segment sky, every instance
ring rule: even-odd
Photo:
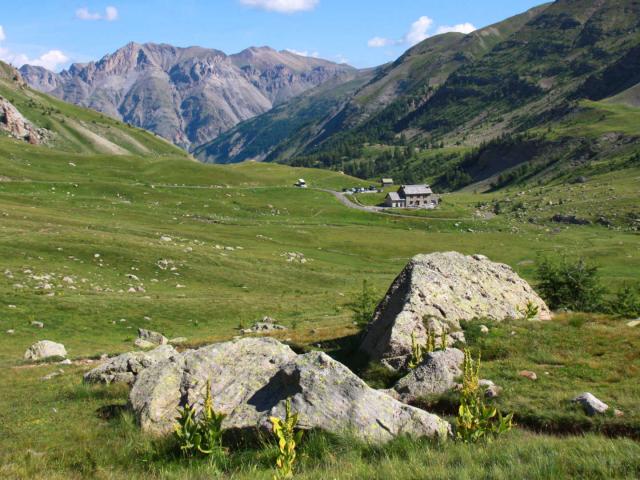
[[[228,54],[236,53],[251,46],[269,46],[278,50],[288,50],[308,56],[315,56],[361,68],[376,66],[394,60],[410,47],[430,36],[449,31],[469,32],[499,21],[542,3],[538,0],[351,0],[109,0],[0,0],[0,58],[17,66],[27,63],[59,71],[74,62],[97,60],[131,41],[165,43],[183,47],[195,45],[221,50]]]

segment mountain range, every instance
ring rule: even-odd
[[[123,121],[154,132],[187,150],[212,139],[240,122],[261,114],[303,92],[328,81],[348,81],[356,75],[356,70],[348,65],[341,65],[320,59],[302,56],[286,51],[279,52],[267,47],[249,48],[237,54],[228,55],[218,50],[197,47],[179,48],[164,44],[129,44],[96,62],[76,64],[58,74],[39,67],[25,65],[20,70],[21,75],[32,87],[71,103],[91,108]]]
[[[624,123],[630,119],[620,110],[612,111],[607,105],[624,105],[633,109],[640,106],[640,3],[636,0],[556,0],[466,35],[458,32],[432,36],[408,50],[394,62],[367,71],[265,48],[252,48],[233,56],[196,47],[181,49],[164,45],[129,45],[96,63],[74,66],[58,75],[36,67],[25,66],[20,71],[31,86],[77,104],[86,105],[152,131],[191,151],[203,162],[226,163],[254,160],[333,169],[366,178],[390,174],[402,181],[429,181],[446,190],[480,182],[497,188],[520,180],[565,175],[573,166],[623,155],[640,144],[640,132]]]

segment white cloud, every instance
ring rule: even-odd
[[[49,70],[55,70],[69,62],[70,59],[61,50],[51,50],[34,59],[29,58],[28,56],[22,53],[17,53],[13,52],[8,48],[0,46],[0,59],[13,65],[19,67],[26,64],[37,66],[41,66]],[[6,40],[6,35],[2,26],[0,26],[0,42]]]
[[[346,58],[343,54],[339,54],[334,57],[336,61],[336,63],[341,64],[348,64],[349,62],[348,58]]]
[[[433,24],[433,20],[426,16],[422,16],[412,24],[408,32],[404,37],[405,43],[411,46],[415,45],[426,39],[429,36],[427,32]]]
[[[240,3],[247,6],[280,13],[293,13],[295,12],[312,10],[316,7],[320,0],[240,0]]]
[[[75,13],[77,18],[81,20],[90,21],[102,20],[109,21],[114,21],[118,19],[118,9],[112,6],[107,6],[104,13],[92,12],[86,7],[78,8]]]
[[[467,23],[457,24],[453,26],[441,26],[437,28],[436,34],[441,34],[451,32],[455,32],[467,34],[471,33],[477,29],[472,23],[466,22]]]
[[[434,23],[433,19],[427,16],[421,16],[419,19],[412,23],[407,33],[400,39],[396,40],[377,36],[372,38],[368,41],[368,46],[372,48],[380,48],[400,45],[409,46],[413,46],[423,41],[431,35],[430,31]],[[437,28],[435,34],[440,34],[450,32],[457,32],[467,34],[477,29],[473,24],[467,22],[450,26],[441,26]]]
[[[306,57],[319,58],[320,56],[319,52],[315,51],[310,52],[306,50],[302,51],[297,50],[293,49],[285,49],[286,51],[294,54],[297,55]]]

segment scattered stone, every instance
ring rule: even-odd
[[[499,396],[501,392],[501,388],[495,385],[494,385],[487,387],[485,391],[485,397],[489,399],[493,399],[498,397]]]
[[[66,359],[59,362],[60,365],[72,365],[73,362],[70,359]]]
[[[591,224],[591,221],[584,219],[579,218],[574,215],[569,215],[555,214],[550,220],[557,223],[561,223],[577,225],[587,225]]]
[[[489,332],[489,328],[485,325],[480,325],[480,332],[483,334],[488,334]]]
[[[537,380],[537,375],[535,372],[531,371],[523,370],[524,371],[520,371],[518,375],[522,377],[527,378],[533,381]]]
[[[35,343],[25,352],[24,359],[33,361],[42,360],[53,357],[66,357],[67,352],[64,346],[65,345],[47,340],[43,340]]]
[[[453,348],[449,348],[444,350],[427,353],[422,363],[397,382],[393,389],[398,392],[402,401],[406,403],[411,403],[420,397],[424,397],[428,395],[441,394],[453,389],[456,384],[456,379],[462,375],[461,365],[464,359],[464,354],[461,350]]]
[[[150,341],[138,338],[134,341],[134,345],[139,348],[143,350],[148,350],[153,348],[157,346],[157,344],[150,342]]]
[[[175,337],[177,338],[170,339],[168,343],[173,346],[182,345],[188,342],[188,339],[185,337]]]
[[[533,290],[526,281],[522,279],[507,265],[492,262],[482,255],[466,256],[456,252],[416,255],[395,280],[375,312],[360,349],[373,360],[379,360],[388,367],[395,370],[405,368],[411,353],[411,334],[414,332],[417,342],[426,343],[427,327],[439,335],[443,329],[453,333],[461,330],[459,321],[486,318],[498,321],[521,316],[520,310],[530,302],[539,308],[538,319],[543,320],[551,319],[551,314],[545,303]]]
[[[624,416],[624,412],[618,409],[614,409],[614,416],[619,418]]]
[[[634,328],[638,326],[640,326],[640,319],[636,319],[636,320],[629,321],[626,325],[629,327]]]
[[[173,239],[169,236],[164,235],[160,237],[160,241],[167,242],[171,242],[172,240]]]
[[[11,335],[15,334],[15,330],[14,329],[10,329],[5,332],[10,335]]]
[[[608,410],[608,405],[604,403],[592,394],[588,392],[586,392],[578,396],[573,399],[572,402],[579,403],[583,408],[588,415],[602,414]]]
[[[117,383],[122,383],[133,384],[136,378],[143,370],[156,364],[168,360],[179,353],[170,345],[164,345],[147,352],[131,352],[119,355],[110,359],[101,357],[101,360],[107,360],[106,362],[85,374],[83,378],[85,383],[102,383],[106,384]]]
[[[168,339],[160,333],[140,328],[138,330],[138,339],[136,340],[141,340],[145,342],[149,342],[152,346],[165,345],[168,343]],[[136,346],[140,346],[136,342]]]
[[[31,326],[38,328],[44,328],[44,323],[39,321],[32,321],[31,324]]]
[[[144,431],[160,435],[168,435],[172,432],[176,408],[187,404],[201,406],[204,400],[207,380],[211,380],[211,393],[215,409],[227,415],[223,422],[223,429],[246,433],[271,430],[269,416],[283,416],[285,399],[291,398],[292,407],[299,415],[299,427],[303,429],[320,429],[336,433],[347,430],[366,440],[388,440],[401,433],[416,436],[446,436],[450,431],[450,425],[433,414],[400,403],[384,393],[371,389],[346,367],[319,351],[298,356],[287,346],[273,339],[250,337],[191,350],[144,370],[138,377],[131,391],[130,403]]]
[[[267,316],[262,319],[262,321],[257,322],[251,327],[247,329],[242,330],[242,334],[263,333],[261,334],[277,331],[283,331],[287,330],[287,327],[280,325],[276,324],[274,319]]]
[[[42,381],[47,381],[64,374],[64,371],[62,370],[58,370],[53,372],[52,372],[42,377],[41,378]]]

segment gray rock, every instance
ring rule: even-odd
[[[177,337],[169,340],[169,344],[174,346],[181,345],[182,345],[188,342],[188,339],[185,337]]]
[[[592,394],[588,392],[586,392],[574,398],[572,401],[576,403],[579,403],[588,415],[603,414],[609,409],[608,405],[604,403]]]
[[[15,334],[15,330],[14,329],[10,329],[6,331],[6,334],[11,335]]]
[[[151,342],[143,339],[138,338],[134,341],[134,345],[139,348],[143,350],[148,350],[157,347],[157,344]]]
[[[44,328],[44,323],[39,321],[32,321],[31,324],[31,326],[33,326],[37,328]]]
[[[46,375],[41,378],[42,381],[47,381],[64,374],[64,371],[62,370],[57,370]]]
[[[489,332],[489,328],[485,325],[480,325],[480,332],[483,334],[488,334]]]
[[[267,322],[261,321],[263,322],[257,322],[251,327],[247,329],[242,330],[242,334],[263,333],[268,333],[276,331],[284,331],[288,329],[284,326],[273,323],[273,321]]]
[[[140,328],[138,330],[138,339],[148,342],[154,345],[165,345],[168,343],[168,339],[160,333]]]
[[[449,348],[445,350],[427,353],[422,363],[397,382],[394,388],[398,393],[402,401],[407,403],[415,401],[417,398],[431,395],[444,393],[454,388],[456,384],[456,379],[462,375],[461,367],[464,359],[464,353],[460,350],[453,348]]]
[[[485,397],[491,399],[496,398],[499,396],[501,392],[501,388],[496,385],[491,385],[493,386],[488,386],[485,391]]]
[[[415,437],[446,437],[450,432],[450,425],[439,417],[422,410],[403,404],[385,393],[372,389],[345,366],[321,352],[312,352],[298,357],[290,363],[286,364],[255,400],[264,408],[273,405],[262,418],[261,425],[265,429],[270,427],[269,416],[284,417],[284,400],[290,397],[293,410],[299,414],[299,426],[303,429],[317,429],[338,434],[348,432],[364,440],[376,442],[387,441],[400,434],[405,434]]]
[[[170,345],[164,345],[147,352],[131,352],[122,354],[108,360],[99,366],[86,373],[83,378],[85,383],[102,383],[106,384],[117,383],[122,383],[133,384],[137,376],[144,370],[158,363],[167,360],[179,353]]]
[[[528,284],[507,265],[492,262],[480,255],[468,256],[453,252],[415,256],[395,280],[375,312],[360,348],[373,360],[380,360],[391,369],[404,369],[411,353],[411,334],[415,333],[417,341],[422,343],[426,341],[427,327],[439,334],[444,329],[452,333],[460,330],[460,321],[486,318],[498,321],[521,316],[520,310],[530,302],[539,307],[538,318],[542,320],[550,319],[551,315],[547,306]]]
[[[42,360],[53,357],[66,357],[67,352],[64,346],[65,345],[47,340],[43,340],[35,343],[25,352],[24,359],[33,361]]]
[[[215,409],[228,415],[222,424],[225,430],[254,433],[271,428],[269,417],[273,415],[283,416],[285,398],[291,398],[293,409],[300,414],[300,427],[306,429],[317,428],[332,432],[351,431],[362,438],[373,440],[387,440],[401,432],[418,436],[447,435],[450,425],[436,416],[403,404],[384,393],[371,389],[347,368],[324,354],[316,352],[298,356],[287,346],[271,338],[242,338],[189,351],[145,370],[140,374],[131,391],[130,403],[143,429],[153,434],[164,435],[172,433],[177,408],[188,403],[200,407],[204,400],[207,380],[211,380],[211,392]]]
[[[66,359],[59,362],[60,365],[72,365],[73,363],[70,359]]]
[[[626,325],[631,328],[636,328],[634,327],[640,326],[640,319],[636,319],[636,320],[629,321]]]
[[[260,418],[255,402],[250,401],[258,391],[264,387],[284,364],[294,359],[296,355],[289,347],[269,338],[255,338],[251,337],[207,346],[196,350],[189,350],[164,362],[155,365],[140,374],[130,393],[130,403],[143,429],[154,434],[167,434],[172,432],[177,408],[185,404],[203,403],[207,379],[211,381],[212,394],[215,408],[228,414],[224,424],[225,428],[243,428],[257,425]]]

